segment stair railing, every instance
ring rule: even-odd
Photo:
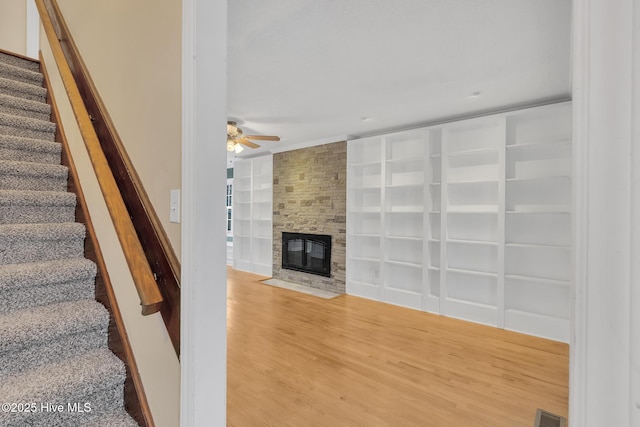
[[[59,38],[44,1],[35,0],[44,30],[53,54],[83,139],[107,206],[139,296],[143,315],[148,315],[160,311],[163,301],[163,297],[159,289],[139,238],[99,140],[75,79],[64,53]]]

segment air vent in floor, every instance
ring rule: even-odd
[[[536,413],[536,417],[534,427],[566,427],[566,418],[538,409]]]

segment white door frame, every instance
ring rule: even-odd
[[[570,420],[572,425],[587,427],[607,425],[625,426],[640,425],[640,292],[638,283],[640,279],[640,156],[637,146],[640,118],[640,64],[639,5],[637,0],[573,0],[573,30],[574,168],[574,231],[574,310],[571,343],[570,379]],[[226,118],[226,1],[183,0],[183,188],[182,381],[181,426],[226,425],[226,287],[224,217],[223,197],[225,193],[226,169],[225,156],[215,154],[225,149],[209,144],[213,134],[223,135]]]
[[[224,224],[226,220],[226,149],[224,143],[226,136],[226,94],[227,0],[183,0],[183,45],[182,188],[182,213],[181,346],[181,426],[226,426],[226,234]]]
[[[639,0],[573,0],[573,41],[574,171],[574,307],[570,353],[570,425],[585,427],[640,425],[640,313],[640,180],[640,156],[638,151],[640,118],[640,61]]]

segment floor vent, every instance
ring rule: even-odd
[[[566,418],[544,411],[541,409],[537,409],[535,422],[533,427],[566,427]]]

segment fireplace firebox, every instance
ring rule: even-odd
[[[304,272],[329,277],[331,276],[331,235],[306,234],[298,233],[282,232],[282,268]]]

